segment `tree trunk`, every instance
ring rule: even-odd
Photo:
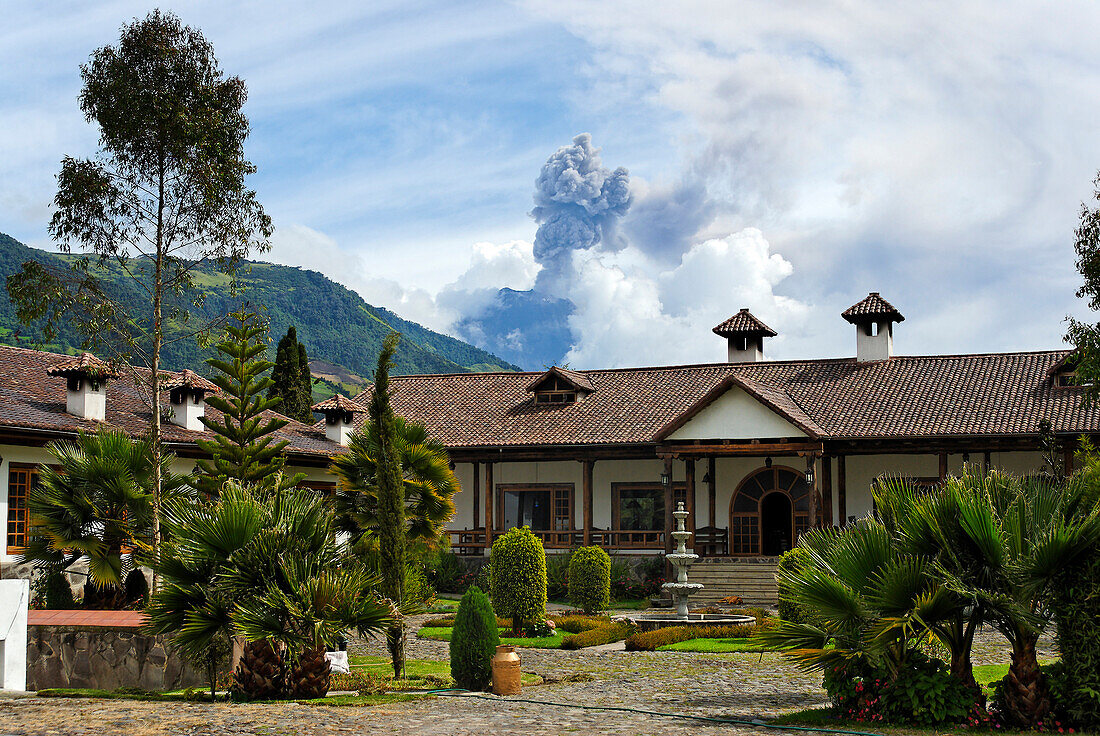
[[[519,638],[523,636],[523,619],[517,615],[512,618],[512,630],[513,636]]]
[[[164,251],[164,186],[165,176],[164,163],[162,158],[159,174],[156,244],[155,277],[153,288],[153,325],[152,368],[150,380],[152,405],[150,444],[153,466],[153,543],[154,559],[158,562],[153,567],[153,576],[151,592],[156,592],[159,582],[159,576],[156,571],[159,566],[161,534],[160,524],[162,479],[161,474],[161,421],[159,381],[160,356],[162,337],[162,306]]]
[[[1051,704],[1048,685],[1037,660],[1036,651],[1037,635],[1021,635],[1016,638],[1013,644],[1010,668],[1003,682],[1006,716],[1013,725],[1033,727],[1040,721],[1045,720],[1050,712]]]
[[[322,698],[328,693],[330,682],[330,665],[325,656],[326,648],[323,644],[312,648],[307,648],[302,651],[290,675],[290,693],[292,697],[311,699]]]

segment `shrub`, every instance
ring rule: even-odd
[[[404,584],[405,601],[422,608],[430,607],[435,602],[436,594],[429,581],[425,571],[419,564],[411,564],[406,566],[406,572]]]
[[[622,640],[631,635],[635,629],[632,624],[624,623],[606,623],[582,632],[570,635],[564,638],[561,647],[562,649],[571,650],[606,644]]]
[[[556,632],[556,627],[553,622],[543,619],[537,619],[525,623],[523,633],[524,637],[529,638],[540,638],[553,637]]]
[[[910,725],[934,726],[964,722],[975,712],[978,692],[950,674],[948,666],[939,660],[915,651],[910,655],[905,665],[893,679],[886,669],[874,667],[862,660],[855,660],[825,669],[822,686],[828,693],[839,717],[859,722],[879,722]]]
[[[69,610],[77,607],[71,586],[65,574],[58,570],[52,570],[38,575],[34,580],[33,604],[36,608],[50,610]]]
[[[437,592],[456,593],[464,592],[470,583],[463,584],[463,578],[467,572],[466,568],[458,556],[450,552],[440,552],[437,557],[429,561],[426,566],[429,581]]]
[[[607,552],[596,545],[577,549],[570,558],[568,569],[568,587],[569,599],[572,604],[586,613],[596,613],[607,609],[610,604],[610,585],[611,559]]]
[[[488,598],[479,588],[471,587],[463,596],[456,617],[450,645],[450,655],[451,673],[457,687],[473,691],[485,690],[491,681],[491,661],[499,641],[496,618]]]
[[[664,560],[660,556],[646,560],[639,565],[638,574],[642,580],[637,580],[632,573],[629,563],[624,560],[617,558],[613,559],[611,565],[611,599],[616,601],[644,599],[660,594],[662,585],[665,581],[664,574]]]
[[[571,554],[546,554],[547,594],[548,600],[557,601],[567,600],[569,587],[569,575]]]
[[[610,623],[610,619],[607,616],[597,617],[573,614],[554,618],[557,630],[570,633],[579,633],[593,629]]]
[[[756,631],[757,627],[750,625],[734,625],[732,626],[711,626],[699,627],[677,626],[661,628],[652,631],[633,634],[626,641],[626,650],[631,651],[654,651],[662,646],[698,638],[713,638],[717,639],[732,638],[746,638],[750,636]]]
[[[803,569],[809,558],[809,553],[801,547],[795,547],[782,554],[777,567],[778,607],[779,619],[796,623],[805,623],[805,619],[802,605],[791,599],[790,592],[782,582],[782,574],[794,574]]]
[[[541,540],[527,527],[512,528],[493,542],[490,565],[490,577],[491,593],[494,607],[500,615],[512,618],[514,634],[518,636],[523,630],[523,622],[545,617],[547,596],[546,557]]]
[[[129,605],[137,604],[143,606],[147,603],[149,592],[149,588],[147,579],[144,573],[140,569],[130,570],[125,579],[124,587],[126,604]]]
[[[1061,657],[1061,666],[1052,672],[1051,683],[1055,709],[1075,727],[1100,732],[1100,553],[1094,552],[1078,564],[1068,566],[1059,573],[1052,588],[1053,592],[1050,603],[1056,625],[1056,638]]]

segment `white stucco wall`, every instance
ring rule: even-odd
[[[701,439],[742,439],[784,437],[806,437],[805,433],[741,389],[735,386],[714,401],[684,425],[670,435],[670,440]]]

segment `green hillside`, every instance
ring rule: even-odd
[[[296,326],[299,339],[305,344],[310,356],[369,378],[373,372],[382,338],[394,329],[403,335],[394,373],[399,374],[426,373],[450,373],[491,370],[520,370],[515,366],[474,346],[403,319],[388,310],[368,304],[354,292],[313,271],[261,262],[242,263],[239,279],[245,290],[234,298],[228,292],[229,278],[209,267],[195,279],[208,293],[202,309],[207,315],[224,314],[245,300],[265,307],[274,341],[292,324]],[[20,325],[5,290],[0,298],[0,343],[71,353],[79,351],[82,337],[74,330],[63,328],[51,343],[42,343],[40,330]],[[0,282],[19,270],[24,261],[55,262],[67,256],[31,248],[0,232]],[[203,370],[202,360],[207,356],[193,340],[182,340],[165,346],[165,368]],[[112,296],[123,301],[141,298],[133,284],[116,273],[110,279]]]

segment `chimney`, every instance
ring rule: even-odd
[[[324,414],[326,437],[331,441],[342,446],[347,446],[351,435],[355,430],[354,414],[365,414],[369,411],[359,404],[341,395],[336,395],[311,407],[311,411]]]
[[[180,373],[170,376],[159,385],[169,391],[171,413],[169,421],[174,424],[190,431],[205,431],[205,426],[201,420],[204,416],[206,393],[218,393],[218,386],[190,370],[186,369]]]
[[[868,296],[842,313],[843,318],[856,326],[857,344],[856,360],[861,363],[888,360],[893,355],[893,323],[903,321],[904,317],[895,307],[881,297],[878,292],[871,292]]]
[[[62,362],[46,370],[47,374],[53,376],[61,376],[66,378],[66,412],[85,420],[104,421],[106,411],[106,387],[108,380],[117,377],[117,372],[106,363],[89,353],[83,353],[80,357]]]
[[[729,363],[737,363],[756,362],[764,360],[763,342],[765,337],[773,337],[778,334],[751,314],[747,308],[742,308],[738,313],[712,329],[715,334],[727,338],[728,348],[727,355]]]

